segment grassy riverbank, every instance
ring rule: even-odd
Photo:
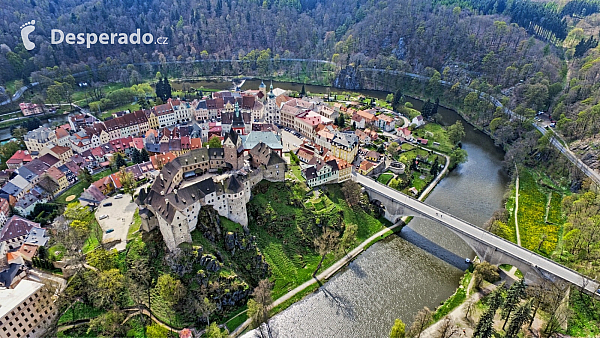
[[[273,291],[273,299],[278,298],[311,278],[321,258],[314,248],[312,240],[317,230],[314,223],[322,224],[337,223],[358,225],[355,239],[350,244],[348,248],[352,248],[389,224],[387,220],[378,218],[358,207],[352,208],[346,202],[340,189],[340,185],[329,185],[322,188],[323,192],[316,196],[306,192],[298,186],[293,189],[286,189],[283,185],[270,183],[265,192],[256,195],[250,202],[248,207],[250,214],[255,213],[261,214],[274,212],[275,218],[267,225],[262,225],[255,221],[251,221],[249,226],[251,233],[257,236],[259,248],[272,269],[271,279],[275,284]],[[345,251],[340,251],[326,255],[321,271],[332,265]],[[300,207],[283,202],[293,200],[294,196],[302,198],[303,202]]]

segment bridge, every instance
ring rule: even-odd
[[[353,180],[362,185],[372,201],[377,200],[385,210],[385,218],[396,224],[402,216],[413,216],[426,218],[436,222],[451,230],[466,242],[475,252],[480,259],[495,265],[508,264],[515,266],[522,272],[525,280],[531,283],[540,283],[544,280],[556,281],[557,278],[574,285],[590,294],[600,295],[595,291],[600,288],[600,283],[575,271],[493,234],[443,211],[408,196],[398,191],[357,173],[353,173]]]

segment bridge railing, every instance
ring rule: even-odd
[[[360,183],[359,179],[366,180],[384,189],[380,190],[365,185],[365,188],[381,193],[410,209],[433,220],[440,222],[455,231],[461,234],[474,239],[479,240],[516,259],[523,260],[536,265],[538,269],[546,270],[548,272],[579,286],[584,287],[584,283],[592,287],[591,289],[585,288],[594,293],[600,285],[599,282],[572,269],[540,255],[526,248],[519,246],[514,243],[496,235],[475,225],[454,216],[442,210],[411,197],[396,190],[394,190],[376,181],[353,172],[354,180]],[[396,193],[409,199],[416,204],[421,204],[441,214],[448,215],[452,219],[464,224],[478,234],[474,234],[459,228],[447,222],[443,219],[439,219],[432,216],[398,199],[386,194],[386,190]],[[568,276],[561,276],[540,266],[539,262],[545,262],[556,267],[579,277],[582,283],[580,284],[574,281],[566,279]],[[498,247],[493,241],[501,242],[514,249],[521,252],[521,255],[509,252]]]

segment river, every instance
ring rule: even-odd
[[[68,115],[60,115],[50,119],[50,120],[42,116],[38,116],[44,126],[50,127],[53,123],[58,122],[63,123],[67,123],[68,119]],[[0,142],[5,142],[11,139],[12,138],[11,131],[11,127],[7,127],[5,128],[1,128],[0,131]]]
[[[400,318],[409,326],[414,315],[425,306],[433,309],[450,296],[456,289],[463,272],[467,267],[463,260],[467,257],[472,258],[474,254],[467,244],[442,225],[416,217],[401,232],[373,245],[311,295],[289,307],[271,320],[271,326],[278,337],[388,337],[390,329],[395,319]],[[425,201],[473,224],[482,225],[500,205],[509,179],[502,170],[503,151],[495,146],[489,137],[466,123],[455,111],[439,108],[443,124],[451,124],[458,120],[462,120],[466,133],[462,148],[468,152],[468,161],[457,168],[441,181]],[[274,83],[275,87],[299,91],[302,84]],[[361,91],[364,95],[384,98],[387,92]],[[312,92],[327,92],[325,87],[307,85],[306,90]],[[260,81],[253,80],[245,82],[244,89],[257,88]],[[420,102],[411,99],[416,109],[421,106]],[[341,90],[331,89],[332,93]]]

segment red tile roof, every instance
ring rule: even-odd
[[[31,155],[27,151],[23,150],[18,150],[16,153],[7,160],[7,164],[17,164],[30,162],[32,159]]]

